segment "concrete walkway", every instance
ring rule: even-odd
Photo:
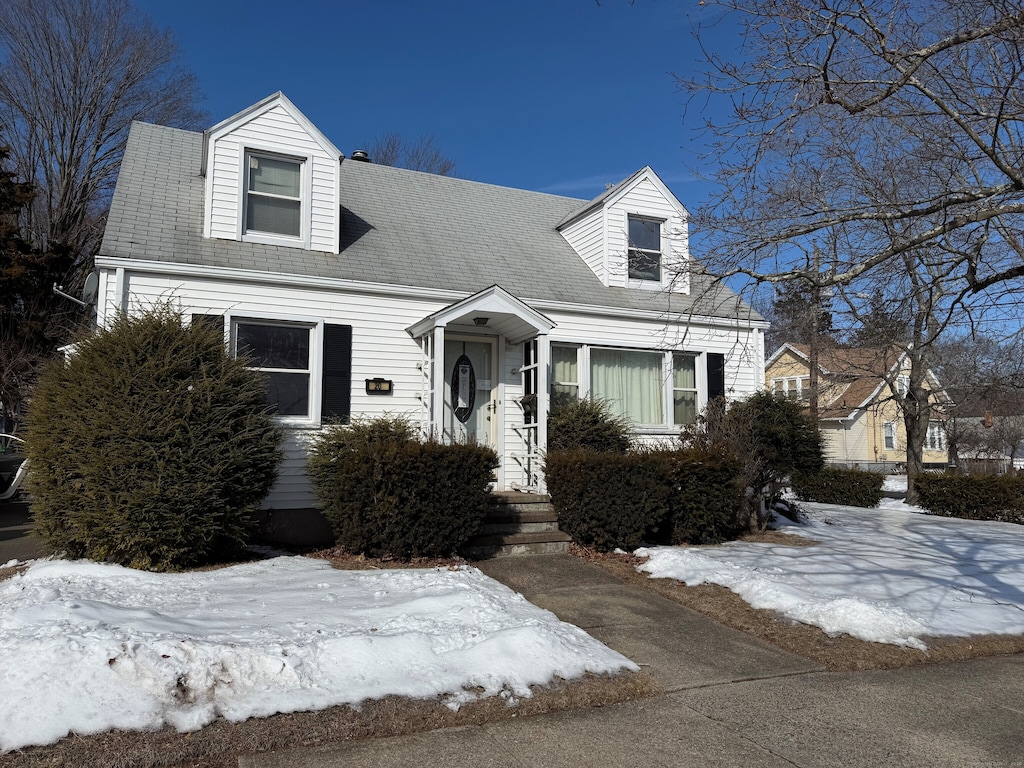
[[[835,673],[728,628],[639,587],[625,585],[600,568],[564,555],[496,559],[478,564],[483,571],[633,659],[653,674],[666,692],[663,696],[596,709],[575,710],[482,726],[447,729],[417,735],[239,757],[239,768],[322,768],[350,766],[389,768],[440,765],[450,768],[601,766],[779,766],[864,768],[901,767],[1024,768],[1024,655],[887,671]]]

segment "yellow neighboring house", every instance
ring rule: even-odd
[[[905,352],[895,348],[865,348],[845,349],[829,347],[819,350],[819,426],[822,434],[826,459],[831,464],[885,471],[897,469],[906,463],[906,431],[895,393],[906,393],[909,380],[910,364]],[[808,346],[785,343],[766,362],[766,386],[771,391],[805,403],[809,402],[810,363]],[[941,409],[937,409],[930,422],[923,457],[925,468],[941,468],[949,463]],[[929,397],[930,403],[944,405],[951,401],[933,373],[928,372],[924,386],[933,393]]]

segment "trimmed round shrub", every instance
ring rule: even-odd
[[[612,414],[604,401],[591,399],[579,399],[560,405],[553,410],[548,420],[548,452],[582,449],[623,453],[629,450],[631,443],[629,422],[625,419]]]
[[[140,315],[119,315],[110,326],[81,341],[67,363],[54,363],[44,371],[31,402],[26,443],[31,470],[28,480],[36,529],[52,551],[151,570],[177,570],[235,554],[253,528],[253,513],[273,485],[280,456],[280,432],[269,414],[263,377],[227,353],[220,325],[186,324],[179,312],[164,304]]]
[[[879,473],[833,467],[825,467],[817,472],[811,473],[794,472],[791,478],[791,488],[799,500],[819,503],[865,507],[876,507],[882,498],[883,475]]]
[[[308,466],[316,495],[340,545],[351,552],[370,556],[400,558],[453,556],[479,529],[490,502],[490,485],[499,460],[492,448],[475,444],[444,445],[435,441],[419,442],[411,425],[404,419],[387,417],[327,427],[313,441]]]

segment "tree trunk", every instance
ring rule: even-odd
[[[906,462],[907,474],[907,488],[906,503],[911,504],[917,503],[915,480],[923,471],[923,452],[929,425],[929,409],[927,403],[928,392],[917,382],[912,382],[905,402],[904,413],[904,422],[907,438]]]

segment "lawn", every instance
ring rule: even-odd
[[[339,570],[323,559],[282,557],[205,572],[157,574],[86,562],[35,561],[0,583],[0,749],[0,765],[110,765],[119,754],[140,765],[227,765],[240,753],[421,730],[650,695],[654,691],[631,661],[464,564],[400,570]],[[833,669],[879,668],[1024,650],[1024,529],[1015,525],[943,519],[887,499],[880,510],[805,504],[806,523],[719,547],[648,548],[631,555],[592,556],[619,576]],[[55,746],[11,751],[61,740]]]

